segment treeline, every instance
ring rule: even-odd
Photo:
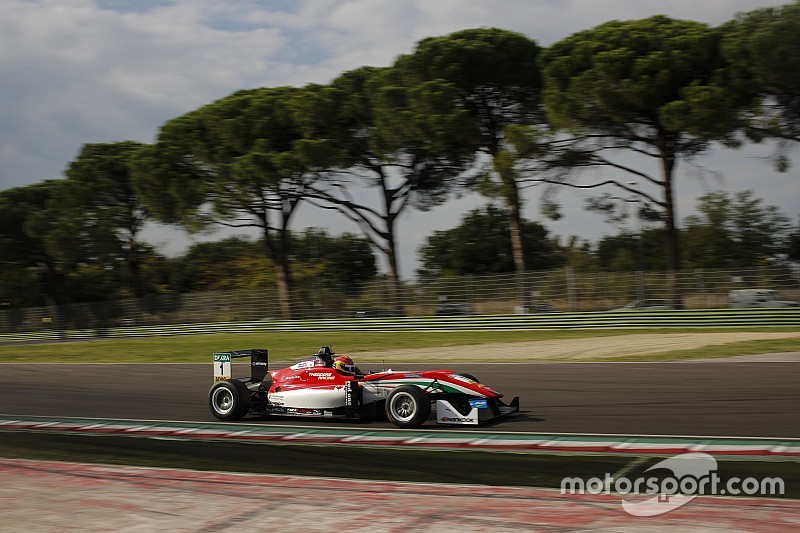
[[[4,291],[15,296],[21,287],[42,295],[49,304],[59,304],[92,292],[107,297],[124,289],[137,296],[168,287],[192,287],[177,279],[188,270],[160,256],[139,237],[149,219],[199,232],[214,225],[259,229],[258,255],[252,264],[252,278],[276,283],[283,317],[292,317],[292,290],[315,261],[302,262],[291,221],[304,201],[347,218],[360,226],[363,238],[321,236],[366,244],[386,259],[390,292],[398,292],[397,222],[410,209],[431,210],[462,190],[477,190],[498,201],[506,217],[513,269],[523,272],[558,250],[536,247],[541,226],[522,220],[520,189],[540,183],[547,212],[559,216],[553,193],[562,186],[616,191],[599,196],[591,207],[609,212],[634,198],[642,216],[660,222],[666,269],[673,274],[672,297],[681,305],[674,273],[683,266],[689,235],[682,246],[674,206],[675,166],[721,143],[729,146],[778,138],[775,164],[785,170],[787,145],[800,140],[800,40],[800,3],[748,12],[718,27],[660,16],[631,21],[611,21],[543,48],[524,35],[498,29],[473,29],[423,40],[388,67],[364,67],[341,74],[329,84],[244,90],[165,122],[152,145],[129,142],[86,145],[66,171],[66,178],[0,192],[0,262]],[[245,262],[231,253],[224,268]],[[631,166],[632,154],[643,161],[640,167]]]
[[[701,196],[696,207],[698,214],[686,218],[679,235],[685,252],[682,268],[687,269],[732,269],[800,261],[800,224],[793,226],[790,219],[775,207],[766,205],[749,190],[737,193],[716,192]],[[533,270],[544,270],[567,266],[578,272],[611,271],[665,271],[668,264],[664,248],[665,230],[658,224],[639,218],[640,213],[635,211],[611,214],[609,222],[620,225],[619,234],[603,237],[595,244],[574,237],[563,244],[551,236],[541,224],[523,220],[526,260]],[[421,278],[428,281],[443,276],[484,275],[514,271],[507,212],[489,204],[486,208],[471,210],[456,228],[434,232],[419,250],[421,266],[418,272]]]

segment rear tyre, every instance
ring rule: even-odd
[[[229,421],[240,420],[246,415],[249,410],[250,404],[250,393],[247,387],[242,381],[236,380],[225,380],[214,384],[209,391],[209,406],[212,413],[218,420]]]
[[[385,410],[388,420],[400,428],[414,428],[419,426],[427,420],[431,411],[431,406],[430,399],[426,393],[416,386],[405,385],[394,388],[387,398],[385,405]]]

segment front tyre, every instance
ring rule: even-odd
[[[431,404],[428,395],[416,386],[405,385],[395,388],[388,396],[385,405],[385,409],[388,419],[395,425],[401,428],[414,428],[419,426],[427,420],[431,411]]]
[[[250,393],[245,384],[238,380],[226,380],[215,383],[211,388],[209,392],[209,406],[212,413],[218,420],[229,421],[239,420],[247,414],[250,406]]]

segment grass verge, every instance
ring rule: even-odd
[[[319,346],[330,345],[342,352],[356,355],[360,352],[466,345],[501,342],[537,341],[560,339],[599,338],[632,334],[675,333],[704,333],[742,331],[761,332],[798,331],[798,328],[742,328],[730,329],[693,328],[669,329],[562,330],[522,331],[468,331],[438,332],[416,331],[394,332],[278,332],[235,334],[223,333],[182,336],[54,342],[0,346],[0,362],[34,363],[60,362],[77,363],[122,362],[191,362],[206,363],[213,352],[249,348],[269,348],[272,360],[288,361],[312,354]],[[800,351],[800,338],[732,343],[698,349],[637,356],[620,357],[612,360],[650,360],[679,359],[790,351]],[[525,361],[525,354],[518,354],[513,360]],[[377,362],[363,357],[363,362]]]
[[[564,331],[465,331],[443,332],[410,331],[404,332],[278,332],[235,334],[222,333],[181,336],[58,342],[20,345],[0,346],[0,360],[4,362],[207,362],[211,353],[233,349],[268,348],[272,357],[285,361],[313,354],[320,345],[331,345],[336,349],[350,353],[391,349],[417,348],[479,344],[489,342],[509,342],[624,335],[627,331],[568,330]]]

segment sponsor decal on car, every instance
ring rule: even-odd
[[[477,382],[471,379],[461,375],[457,374],[450,374],[449,377],[454,380],[461,381],[466,383],[473,384],[477,383]]]
[[[214,382],[217,382],[230,379],[231,375],[231,353],[213,353],[214,367]]]
[[[420,378],[422,377],[421,374],[415,373],[406,373],[405,375],[404,373],[404,378]]]
[[[479,425],[479,409],[475,407],[470,407],[470,411],[466,413],[455,408],[451,403],[446,400],[437,400],[436,404],[437,414],[437,423],[446,424],[460,424]]]
[[[347,407],[351,407],[355,404],[353,396],[353,391],[351,387],[346,387],[345,390],[345,406]]]
[[[455,423],[477,423],[477,420],[475,418],[467,417],[451,417],[445,416],[440,418],[442,422]]]
[[[314,377],[321,380],[335,380],[335,376],[331,373],[321,372],[310,372],[307,374],[311,377]]]
[[[317,362],[313,360],[305,360],[307,361],[302,361],[291,366],[288,368],[295,370],[308,368],[312,368],[316,366],[318,366]]]
[[[469,402],[470,407],[475,408],[488,408],[488,405],[487,400],[483,399],[470,399]]]
[[[297,408],[286,408],[285,411],[287,413],[301,415],[314,415],[323,416],[323,410],[319,409]]]
[[[284,405],[284,397],[280,395],[270,394],[269,396],[269,400],[271,404],[278,405]]]

